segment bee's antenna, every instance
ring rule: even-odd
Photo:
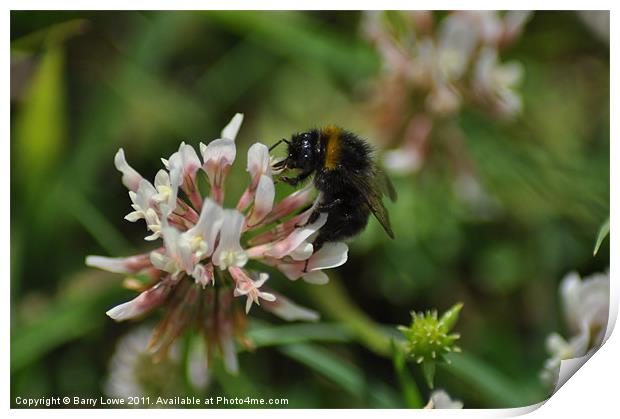
[[[285,139],[281,139],[269,148],[269,152],[270,152],[280,144],[283,142],[287,144],[291,144],[290,143],[289,141]]]

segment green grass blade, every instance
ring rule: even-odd
[[[593,256],[597,254],[601,245],[605,238],[609,235],[610,229],[610,224],[609,217],[603,224],[600,228],[597,237],[595,245],[593,252]]]

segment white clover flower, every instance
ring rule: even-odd
[[[296,212],[312,202],[313,186],[309,185],[276,202],[269,149],[261,143],[253,144],[248,151],[246,168],[250,175],[249,185],[234,209],[222,208],[226,176],[236,157],[235,139],[244,117],[238,113],[221,133],[221,138],[200,146],[202,162],[192,146],[184,143],[167,159],[162,159],[166,170],[157,171],[153,185],[128,165],[122,149],[115,155],[115,163],[129,192],[133,211],[125,217],[130,223],[143,219],[151,233],[145,240],[162,240],[162,244],[151,252],[126,258],[86,257],[86,265],[117,273],[146,276],[152,281],[145,285],[136,281],[125,281],[127,285],[142,292],[135,298],[106,312],[114,320],[121,321],[141,316],[158,307],[165,306],[166,313],[151,342],[156,356],[164,355],[181,332],[199,319],[199,327],[206,336],[209,355],[220,351],[229,371],[238,371],[234,338],[243,341],[244,318],[254,303],[286,320],[317,320],[318,314],[299,306],[264,286],[269,275],[259,270],[246,268],[249,260],[277,268],[291,281],[300,278],[316,284],[327,283],[328,277],[322,270],[342,265],[347,259],[348,247],[343,243],[328,243],[315,253],[312,242],[318,231],[326,223],[327,214],[322,214],[311,224],[306,223],[318,203],[318,197],[309,209],[301,213]],[[197,186],[197,178],[203,171],[210,184],[209,197],[203,197]],[[237,297],[245,297],[245,310],[240,309]]]
[[[558,379],[562,360],[565,360],[585,356],[588,350],[588,336],[581,334],[575,336],[568,341],[557,333],[553,333],[546,337],[545,346],[548,352],[551,356],[544,363],[543,369],[540,373],[540,377],[543,382],[550,387],[554,387]]]
[[[452,399],[449,395],[445,390],[436,390],[431,393],[429,401],[425,407],[425,409],[463,409],[463,403],[459,400]]]
[[[609,286],[609,273],[599,273],[589,276],[582,280],[577,272],[571,272],[563,279],[560,287],[560,291],[564,309],[564,316],[571,332],[575,334],[588,332],[594,344],[600,344],[603,338],[608,319],[610,295]]]
[[[606,331],[609,313],[610,292],[609,273],[597,273],[583,279],[575,272],[570,272],[563,279],[560,285],[560,294],[565,320],[572,337],[567,340],[557,333],[553,333],[548,336],[546,342],[546,347],[551,357],[545,361],[544,367],[541,373],[541,379],[550,386],[554,386],[557,381],[562,360],[586,356],[590,352],[597,350],[603,342]]]

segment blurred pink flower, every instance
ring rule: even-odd
[[[423,163],[431,130],[449,122],[465,104],[480,107],[495,116],[512,117],[521,112],[521,99],[516,89],[524,73],[519,62],[501,63],[498,53],[517,39],[532,13],[526,11],[454,11],[441,18],[431,12],[393,12],[370,11],[363,14],[362,31],[374,45],[382,62],[382,73],[376,81],[376,105],[373,113],[378,117],[377,123],[390,151],[384,162],[388,169],[401,173],[418,171]],[[416,131],[424,134],[412,135]]]

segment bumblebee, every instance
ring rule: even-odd
[[[290,169],[300,170],[295,177],[281,176],[280,180],[294,186],[314,174],[313,182],[320,195],[318,204],[307,223],[313,223],[322,212],[328,214],[326,223],[320,230],[313,244],[316,251],[326,243],[350,238],[358,234],[366,227],[371,212],[376,217],[390,238],[394,238],[387,211],[382,200],[385,194],[394,202],[397,194],[389,180],[373,161],[371,146],[364,140],[354,134],[339,127],[330,125],[326,127],[292,135],[290,140],[282,139],[272,146],[271,150],[284,141],[288,146],[287,157],[273,166],[275,170],[285,172]]]

